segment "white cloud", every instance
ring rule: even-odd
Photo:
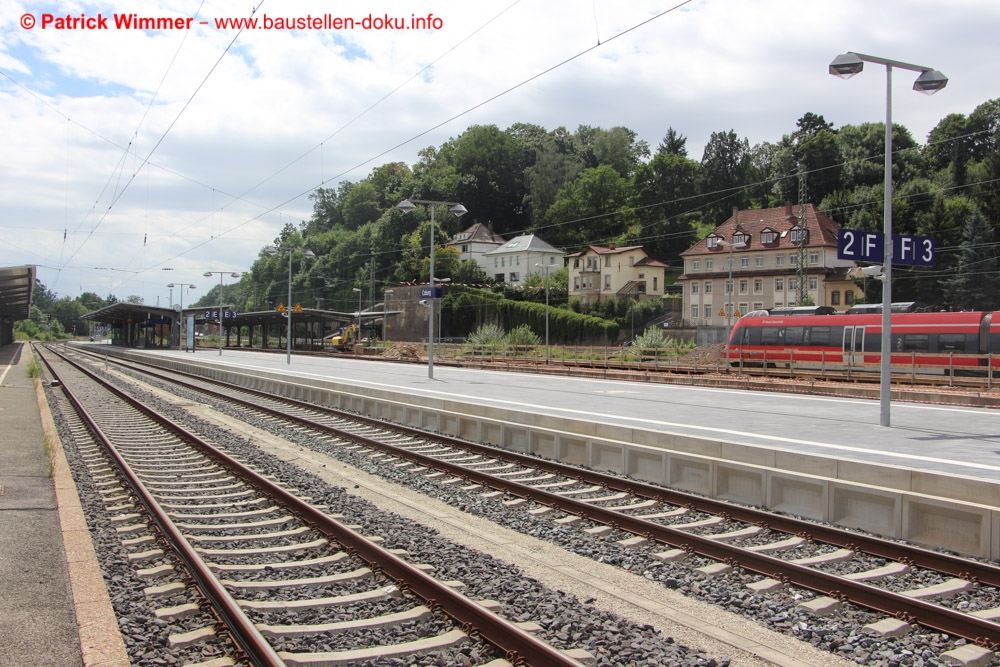
[[[149,303],[167,300],[167,281],[200,283],[205,270],[244,270],[285,223],[309,218],[311,206],[306,196],[283,203],[326,180],[361,179],[375,166],[395,159],[415,163],[418,150],[457,135],[472,123],[536,123],[547,128],[625,125],[655,147],[669,126],[686,135],[695,159],[712,132],[732,129],[754,142],[778,140],[808,110],[838,125],[883,119],[885,72],[873,66],[847,83],[825,74],[834,55],[850,49],[936,67],[952,78],[947,89],[930,99],[912,94],[910,73],[896,72],[893,116],[920,140],[947,113],[969,113],[980,103],[1000,95],[992,67],[999,59],[1000,4],[986,0],[933,3],[926,0],[811,0],[697,0],[619,37],[615,36],[676,4],[650,0],[578,2],[559,0],[325,2],[264,0],[256,17],[436,15],[444,27],[434,31],[245,31],[208,76],[236,33],[196,23],[191,31],[62,31],[21,28],[22,15],[88,16],[122,14],[194,17],[198,0],[76,1],[37,5],[0,0],[0,111],[0,265],[38,264],[41,281],[64,296],[81,290],[141,296]],[[591,51],[373,162],[375,156],[591,47]],[[207,0],[197,19],[246,18],[251,5],[233,0]],[[356,117],[404,82],[399,90],[353,122]],[[147,168],[140,161],[164,137]],[[231,200],[262,182],[241,201]]]

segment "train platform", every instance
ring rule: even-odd
[[[0,667],[21,667],[29,665],[124,667],[128,662],[71,477],[47,408],[40,409],[39,390],[27,371],[33,359],[27,344],[13,343],[0,349],[0,582]]]
[[[629,475],[678,490],[770,509],[806,518],[984,558],[1000,559],[1000,410],[893,401],[891,427],[880,426],[879,400],[556,376],[436,365],[431,379],[426,364],[386,362],[342,357],[292,356],[250,351],[123,351],[104,346],[109,355],[120,354],[262,390],[561,461]]]

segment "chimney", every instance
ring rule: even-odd
[[[608,246],[609,250],[615,250],[616,248],[616,244],[612,242]]]
[[[733,206],[733,212],[732,217],[734,225],[734,230],[738,224],[738,214],[739,210],[737,206]]]
[[[793,205],[791,201],[785,201],[785,214],[786,218],[790,218],[794,217],[793,209]]]

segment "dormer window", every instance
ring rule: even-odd
[[[743,232],[738,232],[733,235],[733,241],[732,241],[734,245],[749,245],[750,239],[750,235]]]
[[[711,235],[706,238],[707,249],[718,249],[718,242],[722,239],[718,236],[714,235]]]
[[[808,237],[808,231],[800,227],[793,227],[789,234],[790,240],[793,244],[798,244],[806,242]]]
[[[760,235],[762,244],[766,245],[775,243],[779,238],[778,232],[768,228],[763,230]]]

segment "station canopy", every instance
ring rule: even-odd
[[[36,279],[36,266],[21,266],[19,267],[0,267],[0,316],[9,318],[13,321],[29,319],[31,299]]]

